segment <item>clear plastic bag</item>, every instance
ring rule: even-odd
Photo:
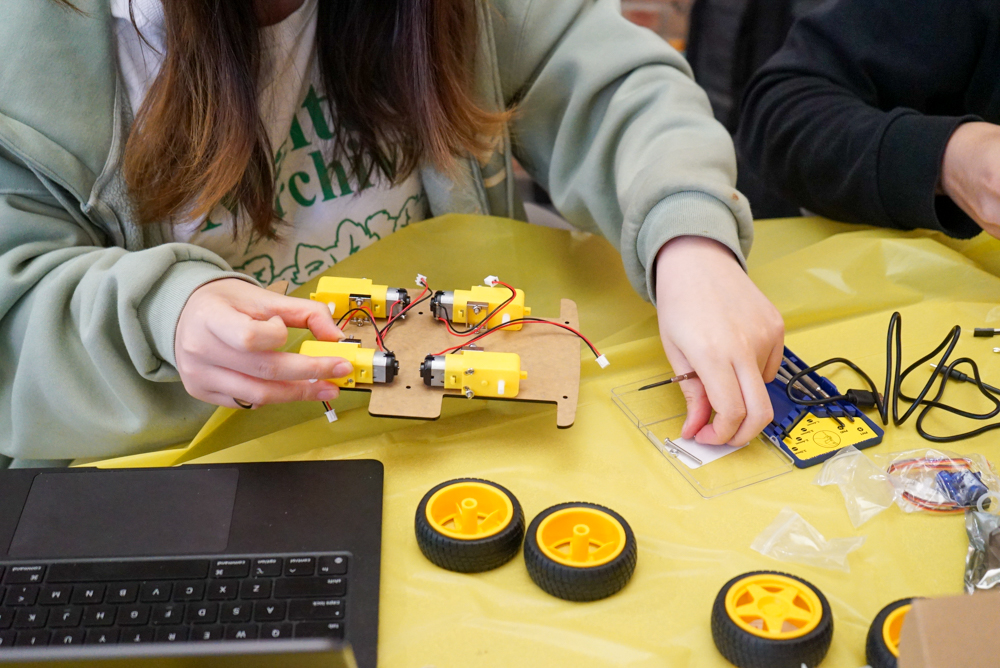
[[[844,498],[849,516],[855,528],[859,527],[865,522],[892,505],[894,501],[894,489],[886,472],[869,459],[865,454],[852,446],[848,446],[833,457],[825,462],[816,479],[814,484],[825,486],[834,484],[838,486]]]
[[[977,501],[986,494],[1000,492],[1000,484],[988,460],[980,454],[959,455],[951,452],[928,449],[921,449],[875,456],[885,469],[894,488],[896,504],[906,512],[958,513],[976,506]]]
[[[826,539],[817,530],[791,509],[785,507],[773,522],[752,542],[751,549],[777,560],[803,564],[816,567],[850,572],[847,555],[860,548],[865,541],[864,537]]]
[[[965,522],[969,541],[964,580],[966,593],[972,594],[977,590],[989,589],[1000,583],[1000,515],[976,510],[966,511]],[[994,501],[990,510],[996,511],[998,503]]]

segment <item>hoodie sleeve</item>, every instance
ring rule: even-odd
[[[729,133],[714,118],[705,92],[695,83],[686,60],[658,36],[624,19],[615,0],[503,0],[495,3],[501,16],[494,20],[501,85],[508,104],[517,105],[512,131],[516,156],[550,194],[558,210],[576,227],[601,233],[620,249],[625,268],[636,291],[652,301],[655,297],[654,262],[660,247],[677,236],[692,235],[711,238],[727,246],[743,265],[752,240],[752,218],[747,200],[734,189],[737,162]]]
[[[168,244],[136,252],[107,246],[100,230],[66,203],[69,199],[65,191],[9,154],[0,154],[0,411],[0,458],[47,460],[114,456],[154,450],[190,438],[214,408],[188,396],[174,367],[173,339],[178,318],[190,294],[205,283],[225,277],[248,278],[233,272],[220,257],[192,245]]]
[[[967,113],[969,106],[986,108],[981,94],[996,95],[996,81],[981,64],[1000,35],[998,4],[979,0],[928,2],[924,0],[840,0],[824,4],[795,23],[784,45],[753,78],[744,96],[737,142],[741,157],[771,186],[803,208],[837,220],[901,229],[930,228],[958,237],[972,237],[982,230],[949,197],[937,194],[944,151],[956,127],[978,118]]]

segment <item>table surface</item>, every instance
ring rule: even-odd
[[[245,413],[221,408],[189,447],[106,462],[110,466],[374,457],[386,468],[379,664],[384,667],[465,666],[726,666],[712,644],[708,614],[717,591],[732,576],[751,570],[782,569],[810,580],[824,592],[832,607],[836,631],[824,667],[863,667],[865,634],[878,609],[897,598],[960,593],[967,542],[961,516],[908,515],[894,506],[854,530],[838,488],[813,485],[818,468],[801,470],[713,499],[703,500],[611,401],[611,389],[669,370],[657,334],[655,311],[629,287],[617,252],[603,238],[492,218],[449,216],[405,228],[333,267],[330,274],[368,277],[388,285],[410,286],[417,272],[428,275],[434,288],[464,288],[492,273],[525,290],[534,315],[558,314],[560,297],[577,301],[582,328],[613,364],[603,371],[584,353],[579,408],[573,428],[557,429],[554,405],[447,399],[441,419],[430,422],[375,418],[366,413],[367,393],[351,393],[335,402],[340,421],[328,424],[318,403],[268,407]],[[993,355],[991,339],[973,339],[970,329],[1000,321],[1000,244],[988,237],[956,242],[933,233],[877,230],[814,219],[759,221],[749,273],[786,318],[788,347],[809,362],[846,355],[882,383],[886,326],[892,310],[903,313],[904,363],[930,351],[956,323],[966,331],[955,353],[979,360],[986,383],[1000,381],[1000,355]],[[551,505],[576,499],[604,504],[625,516],[638,537],[639,559],[633,580],[622,592],[606,600],[584,604],[564,602],[542,592],[529,579],[521,557],[492,572],[468,576],[438,569],[423,558],[414,540],[413,513],[423,493],[441,481],[470,475],[496,481],[516,494],[528,519]],[[828,538],[865,535],[865,545],[850,556],[850,574],[775,561],[750,550],[750,543],[786,506],[796,511]],[[888,429],[883,443],[865,452],[875,454],[929,446],[917,436],[912,422]],[[989,434],[945,447],[997,457],[995,438]],[[946,399],[985,409],[970,387],[949,388]],[[934,415],[927,427],[941,432],[970,426]],[[844,371],[829,375],[841,388],[858,384]]]

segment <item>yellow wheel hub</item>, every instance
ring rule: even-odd
[[[894,657],[899,657],[899,643],[902,626],[906,616],[910,610],[912,606],[909,603],[894,610],[888,615],[883,624],[883,639],[886,646]]]
[[[735,583],[726,594],[725,607],[728,615],[741,629],[759,637],[775,640],[788,640],[802,637],[818,627],[824,610],[818,596],[806,585],[789,577],[773,574],[758,574],[749,576]]]
[[[610,515],[597,509],[582,507],[560,509],[546,517],[538,526],[536,540],[542,552],[550,559],[566,566],[585,568],[600,566],[612,561],[624,550],[626,539],[625,531],[620,522]]]
[[[513,505],[509,497],[497,488],[487,484],[476,482],[461,482],[444,487],[431,496],[426,505],[426,517],[431,527],[443,535],[460,540],[476,540],[495,535],[509,525],[513,518],[514,512]]]

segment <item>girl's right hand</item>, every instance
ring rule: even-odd
[[[180,316],[175,336],[176,365],[186,391],[195,398],[221,406],[238,408],[237,400],[255,407],[266,404],[300,401],[330,401],[339,395],[339,387],[323,379],[343,377],[353,371],[350,363],[340,358],[319,358],[277,351],[287,341],[288,327],[308,328],[319,341],[337,341],[345,337],[334,323],[327,306],[319,302],[275,294],[239,279],[220,279],[200,287],[191,295]]]

